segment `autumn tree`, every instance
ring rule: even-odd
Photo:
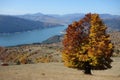
[[[111,43],[109,35],[106,32],[107,27],[106,26],[102,21],[99,16],[98,14],[92,14],[88,13],[90,14],[85,15],[85,17],[79,21],[78,22],[74,22],[67,27],[66,33],[63,40],[64,50],[63,48],[62,56],[65,66],[71,67],[73,68],[84,69],[86,74],[91,74],[91,69],[104,69],[111,68],[110,63],[113,61],[109,58],[112,56],[113,46],[113,44]]]

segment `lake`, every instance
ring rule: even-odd
[[[5,33],[7,34],[3,33],[5,34],[0,34],[0,46],[12,46],[25,44],[38,43],[39,43],[49,38],[50,37],[54,36],[55,35],[59,35],[62,33],[59,33],[68,27],[65,26],[57,26],[59,27],[48,28],[40,30],[41,29],[29,31],[26,32],[14,33],[9,34]]]

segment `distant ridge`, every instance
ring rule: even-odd
[[[63,15],[54,14],[50,14],[34,13],[36,14],[32,14],[18,15],[14,15],[10,16],[6,15],[0,15],[0,33],[10,33],[19,32],[32,30],[37,29],[42,29],[56,26],[67,25],[73,22],[73,21],[77,21],[84,17],[86,15],[82,13],[67,14]],[[103,14],[102,14],[100,14],[100,16],[108,27],[110,31],[120,31],[120,15]]]
[[[22,15],[18,15],[17,17],[26,19],[36,21],[46,22],[50,23],[54,23],[67,25],[73,22],[73,21],[77,21],[84,17],[86,15],[82,13],[65,14],[65,15],[52,14],[48,14],[36,13],[34,14],[30,14]],[[120,30],[120,15],[116,15],[106,14],[100,14],[100,16],[108,27],[112,30]]]
[[[55,24],[44,22],[30,20],[21,18],[15,16],[1,15],[0,16],[0,33],[9,33],[20,32],[32,30],[37,29],[49,28],[50,27],[58,26],[61,24]]]

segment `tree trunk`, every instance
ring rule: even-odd
[[[90,74],[91,76],[91,64],[90,66],[89,62],[85,62],[84,73],[86,74]]]

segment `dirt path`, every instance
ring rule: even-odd
[[[4,66],[0,66],[0,80],[120,80],[120,58],[114,58],[114,62],[112,64],[112,69],[105,70],[99,71],[101,70],[94,70],[92,71],[93,75],[84,75],[82,71],[80,70],[73,69],[69,68],[63,66],[63,63],[44,63],[34,64],[18,65]]]

